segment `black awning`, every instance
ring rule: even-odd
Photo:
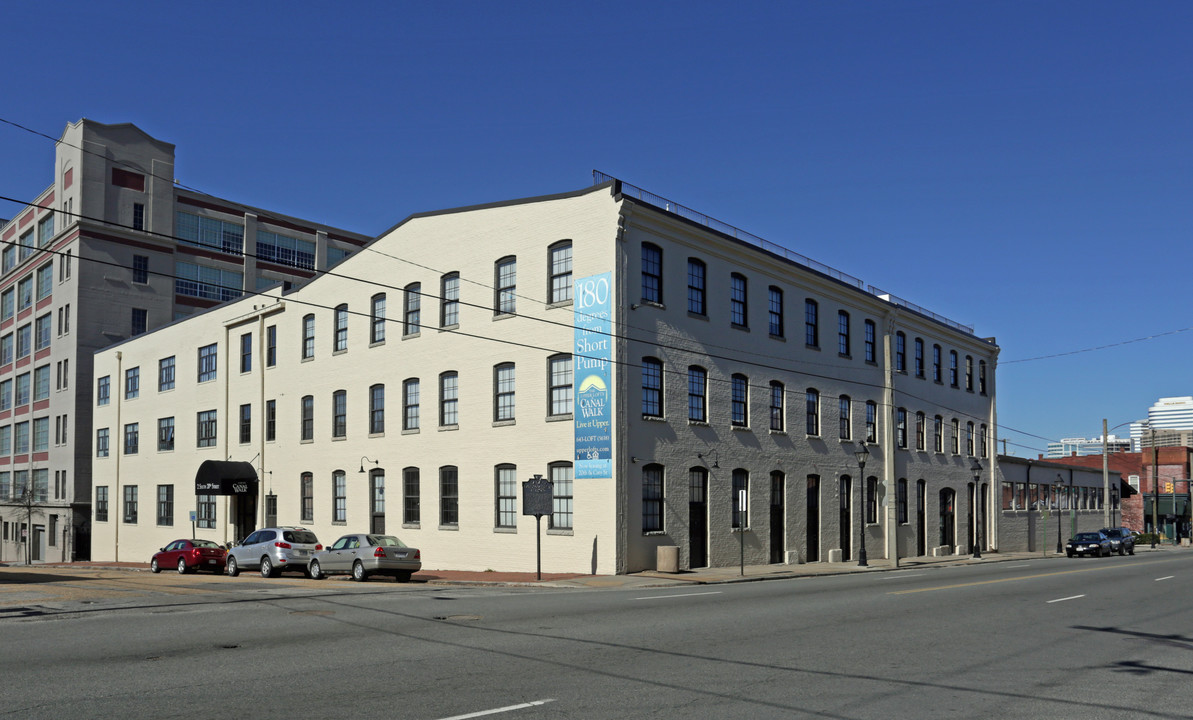
[[[258,478],[253,466],[247,462],[223,461],[208,460],[201,464],[195,478],[195,495],[236,495],[257,494]]]

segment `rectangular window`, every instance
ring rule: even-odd
[[[495,315],[514,314],[516,306],[516,258],[505,258],[497,262],[496,267],[495,300]]]
[[[554,463],[549,466],[550,479],[553,483],[553,510],[549,524],[549,529],[573,529],[573,469],[571,463]]]
[[[132,282],[136,284],[147,284],[149,275],[148,271],[149,265],[149,259],[147,256],[133,255]]]
[[[132,226],[134,230],[142,231],[146,228],[144,226],[145,212],[145,205],[142,203],[134,203],[133,207]]]
[[[690,257],[688,264],[688,312],[701,316],[706,315],[706,264],[699,260]]]
[[[277,356],[277,329],[276,325],[271,325],[266,327],[266,357],[265,361],[266,367],[272,367],[276,366]]]
[[[440,526],[457,526],[459,522],[458,504],[459,498],[458,473],[457,468],[450,466],[440,467]]]
[[[959,421],[955,417],[951,422],[951,433],[952,453],[957,456],[960,452],[959,446],[960,440]]]
[[[345,304],[341,304],[334,309],[333,322],[333,352],[342,352],[347,350],[348,338],[348,306]]]
[[[33,437],[32,451],[36,452],[43,452],[48,450],[49,446],[49,417],[36,418],[32,421]]]
[[[308,395],[301,398],[300,411],[300,440],[305,441],[311,441],[313,438],[313,418],[314,414],[313,403],[313,396]]]
[[[949,355],[950,367],[950,386],[955,388],[959,387],[958,376],[958,356],[956,351],[950,351]]]
[[[157,525],[162,526],[172,526],[174,523],[174,499],[173,497],[174,485],[158,485]]]
[[[864,323],[864,360],[868,363],[876,363],[876,326],[873,320],[866,320]]]
[[[920,412],[917,412],[916,417],[916,426],[915,430],[916,434],[916,449],[921,451],[925,450],[926,432],[926,419],[924,413]]]
[[[369,394],[369,434],[376,435],[384,433],[385,429],[384,415],[385,407],[385,386],[382,384],[377,384],[370,387]]]
[[[370,315],[370,344],[375,344],[385,342],[386,318],[386,294],[379,294],[372,297],[370,306],[371,310]]]
[[[217,342],[198,349],[198,382],[204,382],[216,379],[218,362],[217,354],[218,346]]]
[[[906,373],[906,360],[905,335],[901,332],[896,332],[895,360],[895,371],[901,373]]]
[[[176,235],[182,242],[223,252],[238,255],[243,254],[244,238],[244,227],[239,225],[214,218],[200,216],[179,211],[176,215]],[[264,233],[258,231],[259,236]]]
[[[14,318],[15,308],[15,288],[10,288],[0,293],[0,320],[6,321]]]
[[[943,419],[940,415],[934,417],[933,433],[934,431],[934,450],[939,453],[943,452]]]
[[[52,213],[39,220],[38,227],[38,247],[45,247],[52,239],[54,235],[54,217]]]
[[[644,358],[642,368],[642,417],[660,418],[663,416],[662,387],[662,363],[654,358]]]
[[[419,430],[420,424],[420,381],[416,378],[405,380],[403,384],[403,431]]]
[[[102,458],[109,456],[109,430],[106,428],[99,428],[96,434],[96,456]]]
[[[517,500],[517,484],[516,467],[511,465],[499,465],[496,469],[496,476],[495,480],[496,488],[496,527],[511,528],[516,527],[518,513]]]
[[[301,358],[305,360],[314,357],[315,330],[315,317],[312,313],[303,317],[302,330],[302,351]]]
[[[458,404],[459,400],[458,375],[454,372],[447,372],[440,375],[440,413],[439,422],[440,426],[458,426]]]
[[[875,402],[871,401],[867,401],[866,406],[866,442],[877,443],[877,406]]]
[[[35,369],[33,376],[33,400],[36,401],[49,399],[50,393],[50,365],[45,365]]]
[[[692,366],[688,372],[689,421],[707,422],[706,398],[707,386],[707,373],[703,368]]]
[[[242,404],[239,408],[239,440],[241,444],[246,444],[251,443],[252,439],[251,426],[252,428],[251,417],[251,404]]]
[[[48,313],[38,317],[35,321],[35,350],[41,350],[50,347],[52,335],[52,314]]]
[[[441,277],[441,306],[440,321],[441,327],[453,327],[459,325],[460,293],[460,278],[458,273],[452,273]]]
[[[29,405],[31,388],[30,383],[31,377],[29,373],[24,373],[15,377],[15,406],[19,406]]]
[[[197,447],[216,447],[218,429],[216,409],[197,413]]]
[[[9,410],[13,408],[13,388],[14,380],[8,380],[0,381],[0,411]]]
[[[252,333],[243,333],[240,339],[240,373],[247,373],[252,371]]]
[[[747,302],[747,282],[744,276],[734,273],[731,277],[730,316],[731,322],[734,326],[743,327],[748,327]]]
[[[924,344],[922,338],[915,338],[914,343],[914,368],[916,377],[921,378],[925,378],[924,365]]]
[[[815,300],[809,299],[805,299],[805,341],[807,346],[812,347],[819,347],[818,304]]]
[[[182,296],[202,298],[223,302],[240,297],[243,293],[244,277],[242,273],[177,261],[175,265],[175,293]]]
[[[563,242],[551,247],[549,251],[550,274],[549,279],[550,294],[549,303],[560,303],[570,301],[572,297],[572,246],[570,242]]]
[[[783,431],[785,428],[785,417],[784,406],[785,390],[783,384],[776,382],[771,382],[770,387],[770,429],[774,431]]]
[[[32,306],[33,298],[33,278],[27,277],[18,282],[17,289],[17,296],[18,312],[27,309]]]
[[[201,494],[196,496],[197,514],[197,526],[200,528],[206,528],[210,529],[216,527],[216,496],[208,494]]]
[[[95,520],[99,522],[108,522],[108,516],[109,488],[106,486],[96,486],[95,515]]]
[[[897,481],[896,497],[897,524],[908,524],[908,508],[907,485],[907,480],[902,478]]]
[[[842,310],[838,314],[838,350],[840,356],[847,357],[851,356],[850,325],[850,317],[848,313]]]
[[[409,525],[416,525],[420,523],[420,477],[418,468],[404,468],[403,473],[403,523]]]
[[[933,345],[933,380],[938,383],[942,381],[942,368],[941,347],[938,345]]]
[[[123,519],[125,523],[135,524],[138,519],[138,487],[134,485],[124,487],[124,506]]]
[[[903,449],[907,449],[907,411],[903,408],[896,408],[896,443],[898,448]]]
[[[313,270],[315,266],[316,243],[310,241],[280,234],[258,228],[256,240],[256,251],[258,259],[279,264],[302,269]],[[331,261],[329,246],[329,265],[335,264]]]
[[[158,422],[158,451],[174,451],[174,434],[175,424],[173,416],[172,417],[160,418]]]
[[[515,420],[515,366],[511,363],[496,366],[495,370],[494,393],[494,420],[498,422]]]
[[[139,367],[126,369],[125,376],[125,399],[127,400],[139,397]]]
[[[738,427],[744,427],[748,425],[748,381],[746,377],[736,373],[731,379],[731,425]]]
[[[7,365],[12,363],[14,358],[14,333],[9,333],[0,337],[0,365]]]
[[[412,283],[404,289],[404,320],[403,335],[408,336],[419,334],[421,330],[421,283]]]
[[[814,389],[808,389],[806,393],[806,406],[807,424],[806,431],[808,435],[815,436],[820,435],[819,412],[819,392]]]
[[[131,308],[130,335],[134,336],[147,333],[148,310],[141,308]]]
[[[868,525],[877,523],[877,501],[878,481],[876,477],[871,477],[866,479],[865,488],[866,488],[865,509],[865,521]]]
[[[175,389],[175,356],[159,359],[159,392]]]
[[[342,471],[334,471],[332,477],[333,496],[332,521],[335,523],[342,523],[346,522],[346,474]]]
[[[36,297],[38,301],[50,297],[52,292],[53,278],[53,267],[52,263],[48,262],[39,268],[36,273]]]
[[[265,422],[266,441],[271,442],[276,440],[276,400],[272,399],[266,401],[265,408],[266,409]]]
[[[641,250],[642,289],[641,301],[662,304],[662,252],[660,248],[650,243],[642,243]]]
[[[16,334],[16,350],[18,359],[26,357],[30,355],[32,344],[31,324],[25,324],[18,328]]]
[[[841,396],[839,399],[839,438],[847,440],[851,438],[851,429],[852,425],[851,418],[851,399],[847,396]]]
[[[663,467],[659,465],[650,465],[643,468],[642,481],[642,532],[663,532],[663,512],[664,496]]]
[[[555,356],[549,359],[549,392],[550,400],[549,415],[554,417],[573,414],[573,383],[572,360],[571,356]]]
[[[333,410],[332,427],[332,436],[335,438],[341,438],[346,437],[346,419],[347,415],[346,402],[346,391],[340,390],[334,392],[332,406]]]
[[[313,476],[311,473],[303,473],[300,478],[301,520],[303,522],[309,523],[314,521],[314,499]]]
[[[124,425],[124,455],[133,455],[139,453],[139,423],[132,423]],[[18,425],[18,431],[21,426]]]
[[[783,293],[781,289],[771,286],[768,291],[768,320],[769,334],[774,337],[784,337]]]

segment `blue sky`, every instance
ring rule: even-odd
[[[613,4],[543,2],[323,3],[100,3],[70,2],[6,4],[1,38],[0,117],[57,137],[67,121],[131,122],[177,147],[177,179],[206,192],[375,235],[413,213],[587,187],[596,168],[733,224],[997,338],[1003,354],[997,375],[1001,434],[1011,454],[1034,456],[1052,438],[1099,435],[1104,416],[1112,425],[1141,418],[1157,397],[1192,394],[1193,320],[1186,276],[1193,267],[1193,2],[676,2]],[[28,199],[51,183],[52,142],[0,123],[0,195]],[[0,216],[11,217],[18,208],[0,202]]]

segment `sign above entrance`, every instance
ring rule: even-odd
[[[195,478],[195,495],[257,495],[258,478],[255,470],[251,464],[246,462],[219,461],[209,460],[201,464]]]

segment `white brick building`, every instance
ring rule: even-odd
[[[366,243],[366,237],[183,189],[174,184],[174,145],[154,139],[131,124],[108,125],[84,119],[68,125],[56,145],[51,184],[10,220],[0,224],[0,561],[55,562],[89,557],[92,441],[91,417],[96,387],[91,372],[94,351],[268,284],[304,281]]]
[[[968,552],[979,524],[973,513],[975,476],[987,499],[983,515],[996,522],[988,490],[993,468],[996,345],[968,329],[833,271],[615,180],[584,191],[411,216],[335,269],[298,289],[242,298],[95,354],[96,378],[110,387],[110,402],[95,407],[94,430],[108,437],[108,454],[94,459],[96,559],[144,560],[167,540],[190,535],[189,510],[199,513],[198,535],[226,543],[270,522],[309,525],[325,543],[350,530],[379,527],[422,549],[425,568],[528,570],[535,568],[535,519],[522,515],[522,482],[537,474],[555,480],[553,513],[543,524],[543,571],[617,573],[655,567],[657,546],[678,546],[680,567],[737,564],[740,538],[732,526],[743,520],[746,563],[856,560],[864,521],[869,556],[926,554],[942,546]],[[258,479],[196,498],[195,475],[204,460],[248,462]],[[596,300],[600,282],[608,282],[609,335],[603,333]],[[855,454],[864,440],[869,454],[862,483]],[[982,522],[986,548],[996,548],[997,528]],[[159,388],[159,367],[173,368],[173,385]],[[131,370],[140,378],[137,397],[125,397]]]

